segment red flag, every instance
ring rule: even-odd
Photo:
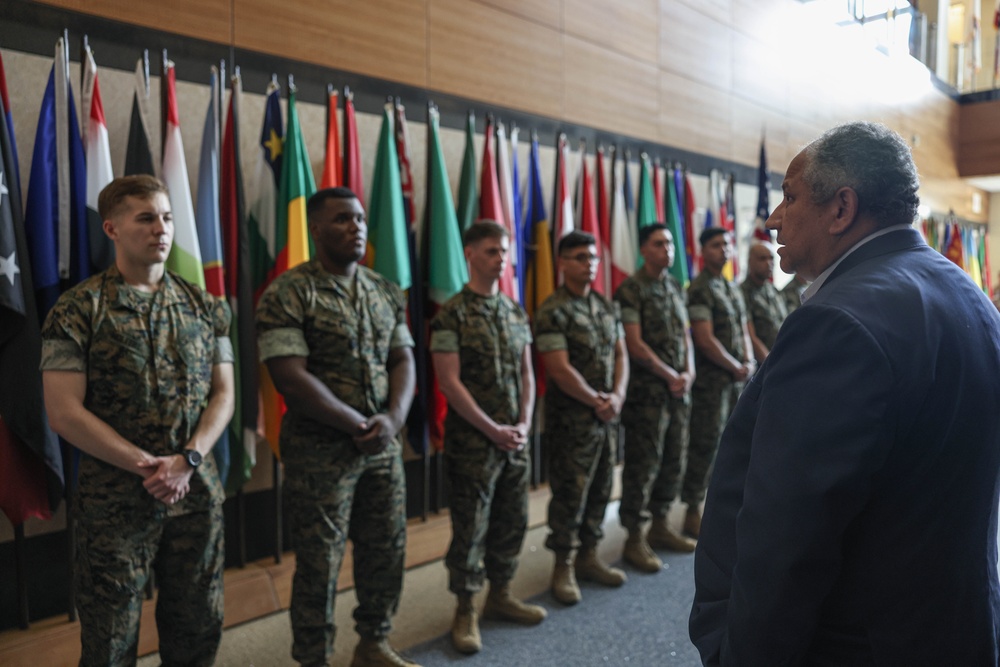
[[[685,249],[689,270],[689,278],[694,279],[700,266],[697,240],[695,236],[695,223],[696,205],[695,196],[689,175],[686,169],[683,173],[684,187],[684,199]]]
[[[580,227],[582,231],[592,234],[595,238],[598,251],[600,254],[603,248],[602,238],[597,209],[594,199],[594,190],[587,164],[585,152],[581,146],[581,174],[579,183],[580,201]],[[598,267],[597,273],[591,287],[600,294],[606,294],[605,286],[604,266],[602,262]]]
[[[328,88],[327,122],[324,164],[320,187],[325,188],[340,186],[342,182],[342,171],[343,163],[341,154],[339,130],[337,120],[337,113],[339,94],[332,86]]]
[[[344,166],[342,178],[343,185],[352,190],[364,208],[365,200],[362,165],[355,113],[353,102],[353,94],[345,87],[344,114]]]
[[[493,117],[487,117],[481,175],[480,196],[480,219],[490,219],[509,229],[505,219],[496,168],[495,152],[493,147],[494,137]],[[500,290],[512,299],[517,300],[513,276],[513,266],[509,260],[500,279]]]
[[[661,167],[660,159],[656,158],[653,163],[651,175],[657,220],[659,222],[666,222],[664,193],[663,184],[664,174],[667,170]],[[669,176],[669,172],[665,175]]]

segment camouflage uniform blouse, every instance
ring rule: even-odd
[[[615,346],[624,335],[615,306],[600,294],[590,291],[586,297],[575,296],[565,286],[561,286],[542,304],[535,316],[535,336],[538,350],[542,353],[559,350],[567,350],[570,363],[595,391],[608,392],[614,390]],[[546,416],[563,410],[578,411],[585,406],[567,395],[553,383],[548,383],[546,393]],[[592,413],[588,406],[585,412]]]
[[[289,270],[277,277],[261,297],[255,315],[261,361],[284,356],[307,357],[307,370],[325,384],[336,397],[367,417],[386,411],[389,395],[389,376],[387,362],[391,348],[413,346],[413,340],[406,323],[405,300],[402,291],[394,284],[363,266],[358,266],[355,276],[354,297],[317,259]],[[282,423],[280,442],[283,455],[308,465],[308,460],[325,461],[320,444],[338,442],[351,442],[351,436],[313,419],[290,404]]]
[[[779,329],[788,313],[784,299],[770,282],[765,282],[759,286],[755,285],[749,279],[742,282],[741,287],[747,308],[757,336],[769,350],[773,346]]]
[[[622,324],[640,324],[642,333],[642,339],[658,357],[664,363],[679,373],[687,370],[687,348],[686,333],[689,326],[683,291],[676,279],[668,274],[662,279],[652,278],[643,271],[638,271],[620,285],[614,296],[621,309]],[[630,391],[652,391],[662,394],[668,393],[667,383],[645,366],[632,362],[630,377]]]
[[[194,433],[211,391],[213,364],[234,362],[229,333],[231,316],[228,304],[167,271],[158,290],[148,295],[126,285],[115,265],[84,281],[63,294],[47,316],[43,329],[41,370],[81,371],[88,375],[84,406],[130,442],[156,456],[180,453]],[[84,456],[80,464],[80,497],[85,503],[139,503],[173,515],[206,509],[225,500],[214,458],[207,455],[190,480],[191,491],[182,501],[169,508],[142,489],[142,478],[92,457]]]
[[[499,424],[516,424],[520,418],[522,379],[522,357],[525,348],[532,340],[527,317],[523,310],[505,295],[481,296],[467,286],[446,302],[430,324],[432,332],[430,346],[431,352],[458,352],[460,362],[460,379],[482,410]],[[482,435],[454,411],[449,411],[446,419],[445,430],[448,441],[464,445],[469,436]]]
[[[688,310],[690,321],[712,321],[714,335],[733,358],[742,363],[747,357],[745,346],[744,329],[746,322],[746,312],[742,295],[738,288],[723,276],[716,277],[707,271],[702,271],[691,283],[688,289]],[[722,376],[727,383],[731,381],[730,373],[712,362],[696,349],[695,362],[697,372],[696,383],[702,384]]]

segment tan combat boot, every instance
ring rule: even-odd
[[[483,618],[505,620],[527,625],[536,625],[546,618],[547,614],[545,609],[537,605],[525,603],[512,596],[509,583],[494,587],[491,583],[489,593],[483,611]]]
[[[654,517],[647,537],[647,541],[650,546],[654,548],[659,548],[682,553],[689,553],[695,550],[697,542],[678,533],[674,529],[670,527],[668,522],[667,517]]]
[[[357,646],[350,667],[420,667],[420,666],[403,658],[391,647],[386,638],[368,638],[362,637]]]
[[[683,526],[683,534],[696,540],[700,537],[700,531],[702,516],[699,507],[697,505],[688,507]]]
[[[451,631],[452,644],[456,650],[464,654],[472,654],[481,650],[482,646],[481,637],[478,622],[478,616],[473,605],[471,593],[458,594],[458,601]]]
[[[581,550],[576,559],[575,564],[576,573],[581,580],[592,581],[606,586],[615,587],[622,586],[627,579],[625,572],[617,568],[610,567],[601,561],[597,555],[595,546]]]
[[[572,605],[580,601],[581,595],[579,587],[576,580],[573,561],[574,551],[557,551],[551,586],[551,590],[554,598],[563,604]]]
[[[641,571],[649,573],[655,573],[660,571],[663,565],[662,561],[651,549],[640,527],[630,531],[623,550],[623,559]]]

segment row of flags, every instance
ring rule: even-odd
[[[977,286],[988,296],[992,295],[993,291],[989,258],[989,248],[988,237],[984,229],[977,225],[960,224],[952,215],[942,219],[924,218],[917,227],[929,246],[941,253],[965,271]]]
[[[735,228],[732,177],[712,171],[705,213],[697,216],[690,176],[680,165],[664,165],[644,153],[639,156],[639,181],[633,186],[629,150],[596,148],[593,176],[584,144],[573,152],[565,135],[557,137],[555,185],[550,209],[544,201],[538,139],[532,135],[524,181],[519,158],[519,129],[487,116],[481,157],[477,157],[474,114],[468,114],[458,195],[453,198],[440,140],[439,113],[432,104],[428,109],[426,192],[419,249],[405,109],[397,98],[385,104],[370,189],[365,185],[352,93],[329,90],[321,187],[347,186],[359,196],[368,213],[369,245],[364,262],[408,292],[408,318],[417,343],[418,390],[407,433],[416,452],[442,443],[445,402],[438,390],[425,343],[429,319],[468,279],[460,234],[479,219],[494,219],[511,232],[511,260],[500,287],[531,314],[557,287],[555,252],[559,239],[575,228],[594,234],[604,262],[593,289],[608,296],[641,265],[637,244],[638,228],[662,220],[670,226],[678,250],[673,275],[684,285],[701,268],[696,236],[706,224]],[[256,359],[253,314],[257,299],[275,277],[313,256],[304,209],[316,186],[300,124],[293,80],[287,86],[287,118],[283,118],[278,80],[269,83],[252,172],[244,184],[239,136],[242,85],[238,70],[227,78],[223,64],[210,70],[195,200],[185,161],[174,66],[164,51],[161,69],[161,158],[153,158],[148,54],[137,61],[123,174],[148,173],[159,176],[169,187],[176,232],[167,268],[229,302],[233,312],[232,337],[237,356],[237,409],[231,425],[213,451],[229,493],[238,490],[252,473],[258,435],[265,437],[277,457],[283,404],[265,369]],[[0,337],[0,365],[29,361],[23,373],[2,376],[32,378],[14,393],[7,382],[0,391],[0,508],[17,524],[29,516],[50,517],[67,480],[62,447],[45,424],[38,371],[38,326],[62,291],[113,263],[113,247],[104,236],[96,209],[97,194],[114,177],[97,67],[91,50],[83,46],[82,118],[76,118],[65,37],[59,40],[41,109],[23,218],[13,128],[4,84],[0,86],[5,122],[1,222],[18,233],[3,233],[0,248],[0,318],[12,318]],[[42,466],[10,463],[18,451]],[[21,424],[14,416],[32,416],[34,422]]]

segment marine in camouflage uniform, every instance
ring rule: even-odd
[[[409,664],[401,661],[367,662],[358,658],[362,648],[385,644],[400,597],[405,555],[405,481],[398,432],[412,399],[412,338],[406,324],[405,299],[400,288],[356,262],[363,250],[367,230],[361,205],[349,190],[338,188],[321,191],[308,201],[308,213],[318,258],[289,270],[277,277],[261,296],[256,315],[259,351],[288,407],[282,423],[279,446],[285,472],[284,495],[296,562],[290,609],[293,636],[292,657],[304,665],[326,665],[333,653],[336,584],[348,537],[352,541],[355,585],[359,604],[353,615],[362,640],[352,664]],[[384,434],[383,447],[370,447],[361,437],[390,414],[400,421]],[[339,275],[328,270],[330,263],[352,266],[351,276]]]
[[[160,658],[164,665],[213,665],[222,630],[224,549],[222,504],[225,499],[214,458],[207,455],[232,412],[230,313],[227,304],[171,273],[163,273],[153,293],[128,285],[118,265],[128,266],[137,248],[117,246],[117,264],[62,294],[43,326],[41,368],[46,375],[47,399],[54,428],[75,445],[96,455],[82,455],[74,501],[77,512],[75,590],[81,626],[81,665],[135,665],[137,656],[139,624],[146,583],[153,572],[159,588],[156,611]],[[128,193],[108,204],[116,215],[155,206],[170,215],[164,186],[150,176],[118,178],[104,192]],[[179,455],[201,436],[211,436],[210,443],[198,443],[206,456],[190,473],[188,492],[158,499],[143,478],[153,479],[165,465],[190,466]],[[85,424],[63,414],[65,391],[78,396],[90,417]],[[151,234],[170,236],[169,222],[147,220],[138,245],[143,253]],[[228,392],[213,377],[222,366],[229,379]],[[139,460],[161,456],[138,469],[123,469]],[[215,425],[210,434],[202,420],[211,411]],[[228,402],[229,410],[217,411],[217,401]],[[109,219],[102,192],[102,218]]]
[[[769,244],[757,242],[749,250],[747,275],[740,287],[742,292],[749,319],[749,331],[755,357],[758,363],[763,363],[775,341],[779,328],[788,314],[784,299],[778,292],[771,281],[773,276],[774,260],[773,252]]]
[[[691,282],[688,291],[688,311],[694,337],[697,374],[692,391],[692,408],[687,467],[681,489],[681,500],[689,506],[684,531],[696,539],[700,531],[700,510],[722,431],[748,377],[756,367],[749,344],[746,311],[742,295],[737,286],[722,275],[723,268],[729,260],[731,250],[727,231],[716,227],[706,229],[701,236],[702,253],[705,264],[703,271]]]
[[[684,292],[677,280],[667,272],[674,256],[672,236],[666,226],[658,223],[640,229],[640,247],[645,264],[620,285],[614,296],[619,307],[628,345],[631,369],[628,395],[621,416],[625,429],[620,518],[629,535],[623,556],[633,565],[649,572],[659,571],[663,564],[649,548],[650,544],[679,551],[693,552],[694,542],[675,533],[667,524],[668,509],[678,492],[684,454],[687,446],[691,405],[690,384],[694,376],[693,357]],[[653,520],[648,542],[642,530]]]
[[[539,623],[545,616],[544,609],[512,599],[508,586],[515,573],[528,519],[527,495],[530,475],[530,456],[527,439],[534,404],[534,381],[530,352],[531,332],[525,312],[506,295],[498,291],[498,280],[505,268],[509,243],[506,229],[492,221],[481,221],[466,230],[463,241],[471,282],[445,303],[432,322],[430,346],[440,387],[450,404],[445,423],[444,453],[450,487],[452,538],[445,562],[449,572],[449,589],[459,598],[452,638],[458,651],[469,653],[481,650],[476,614],[471,604],[471,595],[483,589],[484,577],[490,580],[490,593],[483,613],[527,624]]]
[[[808,282],[801,280],[797,275],[793,275],[786,285],[779,291],[785,302],[786,310],[789,315],[802,305],[802,293],[808,285]]]
[[[596,561],[596,547],[604,534],[602,525],[612,486],[612,473],[616,458],[614,432],[628,377],[624,337],[614,304],[590,289],[598,261],[592,235],[572,231],[560,241],[559,264],[566,281],[541,305],[535,316],[535,341],[544,359],[548,382],[545,400],[545,443],[550,456],[550,484],[552,495],[548,509],[549,534],[545,545],[557,553],[552,592],[561,602],[573,604],[580,599],[574,577],[592,578],[609,585],[620,585],[626,578],[620,570],[606,570],[610,576],[592,571],[605,566]],[[568,367],[558,363],[560,356],[553,353],[564,353]],[[578,549],[580,553],[574,566],[568,560]],[[606,412],[609,401],[615,402],[617,409]]]

